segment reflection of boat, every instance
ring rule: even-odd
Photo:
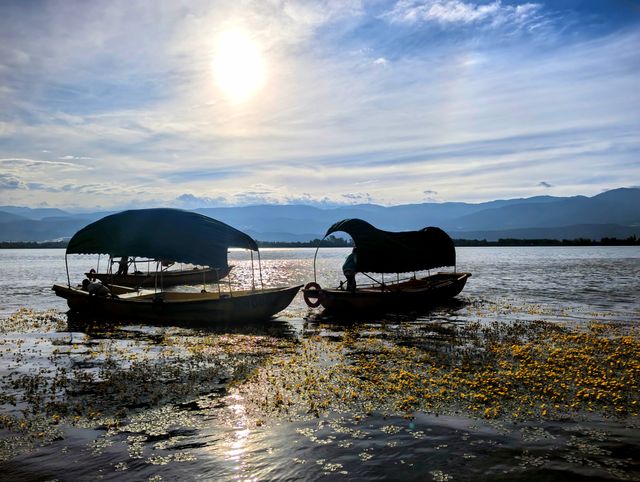
[[[244,322],[268,318],[288,306],[301,286],[278,288],[256,288],[253,264],[253,251],[257,252],[261,286],[262,276],[258,246],[252,238],[230,226],[205,216],[190,212],[172,209],[147,209],[126,211],[106,217],[87,226],[75,234],[69,242],[65,257],[65,263],[69,254],[107,254],[111,257],[135,256],[156,259],[170,259],[179,262],[211,267],[219,272],[229,271],[227,252],[229,247],[245,248],[251,252],[252,268],[252,289],[232,291],[229,279],[229,289],[224,291],[219,283],[216,292],[193,293],[171,292],[160,289],[139,289],[107,284],[111,294],[104,296],[97,296],[79,286],[72,286],[67,272],[67,285],[55,284],[53,289],[57,295],[66,299],[70,310],[85,316],[125,320]]]
[[[357,249],[356,260],[357,271],[372,280],[372,284],[358,286],[354,291],[345,289],[342,282],[338,288],[323,289],[315,281],[306,285],[304,291],[305,300],[310,307],[323,306],[328,312],[403,311],[423,309],[451,298],[459,294],[472,274],[459,272],[440,272],[420,278],[414,273],[421,270],[429,270],[444,266],[455,266],[456,262],[455,248],[452,240],[444,231],[435,227],[429,227],[419,231],[401,232],[389,232],[380,230],[366,222],[358,219],[348,219],[336,223],[328,229],[325,237],[335,232],[343,231],[351,236]],[[384,273],[396,273],[395,280],[385,282]],[[409,279],[400,279],[400,273],[414,272]],[[379,281],[366,273],[381,273],[382,277]],[[315,257],[314,259],[314,279],[315,277]]]
[[[199,268],[176,270],[146,271],[148,272],[136,271],[127,274],[109,273],[99,273],[91,272],[85,273],[86,277],[99,279],[104,283],[130,287],[167,287],[181,285],[192,285],[203,284],[201,285],[216,283],[228,275],[231,268],[222,269],[206,268]]]

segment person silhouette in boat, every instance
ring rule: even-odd
[[[82,289],[87,292],[91,295],[104,297],[111,294],[109,288],[103,285],[100,280],[91,281],[85,278],[82,282]]]
[[[120,258],[117,274],[118,275],[126,275],[128,272],[128,264],[129,258],[128,256],[124,256]]]
[[[356,284],[357,262],[357,248],[354,247],[351,253],[347,257],[342,267],[343,273],[346,279],[346,287],[347,291],[354,292],[356,291]]]

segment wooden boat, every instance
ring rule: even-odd
[[[53,284],[55,294],[66,299],[71,312],[90,318],[115,320],[169,322],[194,321],[237,323],[260,321],[275,315],[289,305],[301,287],[297,286],[265,289],[262,284],[262,274],[258,246],[252,238],[238,230],[221,222],[193,212],[165,208],[126,211],[108,216],[89,225],[77,232],[70,240],[65,255],[65,264],[69,254],[107,254],[111,257],[135,256],[153,259],[167,259],[209,267],[220,272],[229,271],[227,252],[229,247],[245,248],[251,252],[252,268],[252,290],[225,291],[188,293],[168,291],[161,289],[140,289],[105,283],[109,293],[103,296],[92,294],[81,286],[72,286],[67,268],[67,284]],[[253,252],[257,252],[261,287],[256,289],[253,268]]]
[[[88,272],[84,274],[89,278],[95,278],[105,283],[122,286],[131,287],[152,287],[156,286],[165,287],[169,287],[181,285],[203,285],[216,283],[228,275],[231,267],[227,267],[221,270],[210,268],[194,268],[190,270],[165,270],[157,272],[153,271],[146,272],[137,272],[125,274],[109,273],[102,273]]]
[[[128,289],[114,285],[108,285],[113,295],[104,297],[91,295],[79,287],[70,287],[54,283],[53,289],[56,295],[66,299],[71,311],[93,319],[164,322],[192,321],[218,323],[230,322],[239,323],[253,322],[267,319],[286,308],[302,286],[296,286],[281,288],[246,290],[220,293],[216,292],[194,293]]]
[[[357,271],[362,273],[375,283],[346,290],[343,282],[336,288],[324,289],[315,281],[307,284],[303,291],[305,300],[308,306],[315,307],[321,306],[329,313],[396,312],[423,310],[457,296],[463,289],[471,273],[459,272],[440,272],[420,278],[414,276],[401,280],[400,273],[413,272],[445,266],[455,266],[455,247],[450,237],[439,228],[429,227],[419,231],[401,232],[389,232],[380,230],[366,222],[358,219],[348,219],[339,222],[330,227],[324,237],[339,231],[348,233],[354,241]],[[396,273],[396,281],[388,283],[378,281],[366,273]],[[314,280],[316,269],[317,248],[314,260]]]
[[[411,310],[424,310],[458,295],[462,291],[471,273],[452,273],[441,272],[419,279],[412,279],[398,283],[374,285],[358,288],[353,293],[343,289],[317,289],[312,287],[304,290],[305,298],[312,300],[318,300],[327,312],[339,313],[344,312],[399,312]]]

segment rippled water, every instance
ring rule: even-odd
[[[458,270],[474,273],[462,294],[463,299],[496,301],[507,300],[519,303],[542,304],[562,312],[571,309],[577,313],[610,312],[617,318],[631,320],[637,317],[640,292],[640,247],[520,247],[482,248],[464,247],[457,249]],[[66,282],[64,250],[49,249],[37,250],[0,250],[0,315],[10,314],[20,307],[65,310],[65,301],[56,297],[50,289],[53,282]],[[295,249],[262,249],[262,271],[264,286],[276,286],[305,283],[313,279],[313,257],[316,250],[309,248]],[[340,280],[341,265],[350,249],[320,249],[316,265],[318,282],[323,286],[336,286]],[[231,276],[234,285],[251,286],[251,261],[245,252],[233,250],[230,255],[230,264],[234,265]],[[80,283],[83,273],[96,266],[97,257],[84,255],[70,255],[69,270],[72,283]],[[288,311],[304,316],[300,311],[304,306],[300,295]],[[259,283],[257,257],[255,280]],[[359,275],[359,282],[369,281]]]
[[[0,375],[16,380],[17,374],[43,373],[38,383],[71,373],[85,381],[63,393],[63,403],[95,406],[95,416],[78,406],[75,418],[72,411],[58,425],[13,431],[0,428],[0,472],[10,479],[57,480],[131,479],[136,480],[308,480],[341,478],[345,480],[537,480],[623,480],[640,478],[637,456],[640,440],[636,418],[620,420],[586,416],[553,421],[486,420],[453,413],[441,414],[417,412],[406,418],[383,407],[364,415],[332,409],[325,413],[280,416],[255,410],[257,393],[232,389],[261,365],[295,350],[301,341],[342,339],[344,327],[306,308],[301,294],[277,319],[259,326],[202,328],[132,325],[107,329],[65,324],[65,301],[54,296],[50,284],[66,280],[63,250],[0,250],[0,326],[4,337],[0,350]],[[366,321],[366,330],[381,338],[424,336],[421,327],[436,320],[458,326],[475,321],[543,320],[579,325],[594,319],[633,328],[640,317],[640,247],[520,247],[516,248],[458,248],[458,270],[474,273],[458,301],[419,315]],[[313,280],[313,249],[262,249],[262,276],[265,286],[300,284]],[[323,286],[338,285],[341,265],[349,249],[321,249],[317,262],[317,281]],[[251,261],[244,251],[231,251],[233,285],[251,286]],[[71,283],[80,282],[83,272],[95,266],[95,256],[69,256]],[[37,419],[40,408],[19,403],[15,406],[0,401],[0,414]],[[95,383],[105,377],[115,385],[124,372],[129,389],[104,395]],[[9,317],[21,308],[32,308],[36,313],[23,313],[11,321]],[[53,321],[37,317],[45,310],[54,310]],[[15,388],[16,395],[35,388]]]

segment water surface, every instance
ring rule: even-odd
[[[54,297],[50,284],[66,281],[64,250],[0,250],[0,375],[5,383],[3,396],[17,398],[0,400],[0,416],[9,416],[0,430],[0,471],[11,479],[54,480],[134,479],[139,480],[314,480],[318,479],[467,480],[626,480],[640,478],[637,455],[640,444],[637,416],[607,417],[585,411],[557,419],[485,418],[451,410],[402,412],[381,404],[368,411],[329,406],[326,410],[299,410],[295,403],[285,409],[274,409],[274,384],[256,382],[253,376],[271,365],[285,369],[287,360],[309,360],[310,375],[317,377],[330,367],[333,345],[343,343],[347,336],[384,341],[391,346],[446,347],[442,337],[447,328],[474,324],[548,321],[564,326],[586,326],[594,320],[633,331],[640,313],[640,247],[458,248],[458,270],[474,273],[458,300],[427,313],[352,320],[355,326],[323,317],[320,310],[308,310],[300,294],[275,320],[254,326],[227,327],[153,326],[137,324],[106,326],[68,324],[64,300]],[[262,281],[265,286],[304,284],[313,279],[313,249],[262,249]],[[323,286],[336,286],[340,280],[340,267],[350,249],[321,249],[317,261],[317,281]],[[251,277],[251,260],[244,251],[231,251],[232,281],[237,287],[261,283],[257,270]],[[70,281],[78,284],[87,270],[96,265],[96,256],[69,256]]]

